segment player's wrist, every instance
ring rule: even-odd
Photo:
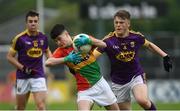
[[[73,52],[70,53],[70,54],[65,57],[64,58],[64,62],[71,62],[73,57]]]
[[[68,57],[66,57],[68,56],[64,57],[64,62],[67,62],[68,61]]]
[[[171,56],[167,55],[163,57],[163,60],[166,61],[170,59],[170,57]]]
[[[92,44],[92,40],[89,38],[83,36],[82,38],[81,36],[80,42],[81,40],[81,45]]]
[[[88,39],[88,44],[92,45],[93,43],[93,41],[89,38],[88,37],[89,41]]]
[[[24,73],[27,67],[25,66],[23,66],[22,70]]]
[[[32,69],[26,66],[23,66],[23,73],[30,74],[32,73]]]
[[[163,57],[163,62],[165,71],[170,72],[171,68],[172,70],[173,65],[172,64],[172,60],[170,56],[168,55],[167,55]]]

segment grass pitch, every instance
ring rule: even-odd
[[[70,102],[60,103],[47,104],[47,109],[50,110],[77,110],[76,102],[74,101],[68,101]],[[160,110],[180,110],[180,103],[156,103],[157,109]],[[14,108],[14,104],[10,103],[12,104],[6,103],[0,103],[0,110],[13,110]],[[132,103],[132,110],[142,110],[142,109],[138,104],[134,103]],[[35,110],[36,108],[35,109],[35,104],[33,103],[29,103],[26,108],[28,110]],[[95,104],[93,108],[93,110],[105,110],[104,107],[99,107],[99,106]]]

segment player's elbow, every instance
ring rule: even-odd
[[[104,41],[103,44],[103,48],[107,47],[107,45]]]
[[[6,57],[6,59],[10,62],[12,58],[13,57],[9,54],[7,54]]]
[[[45,63],[45,67],[46,66],[48,67],[51,66],[55,65],[51,62],[52,61],[48,59]]]
[[[6,58],[9,62],[10,58],[8,54],[7,53]]]

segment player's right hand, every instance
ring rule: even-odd
[[[23,66],[23,73],[28,74],[28,75],[31,74],[36,74],[37,72],[37,71],[25,66]]]
[[[69,55],[64,58],[64,62],[71,62],[75,64],[80,62],[82,59],[80,52],[76,52],[72,51]]]
[[[92,44],[92,40],[91,39],[84,36],[80,36],[82,37],[77,39],[74,41],[74,43],[76,47],[80,47],[87,44]]]
[[[170,72],[170,71],[172,68],[172,58],[171,60],[170,56],[166,55],[168,56],[163,57],[163,63],[165,71]]]

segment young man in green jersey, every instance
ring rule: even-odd
[[[94,56],[91,51],[85,55],[81,55],[81,54],[74,51],[72,38],[71,37],[65,28],[64,25],[60,24],[56,24],[51,31],[51,37],[56,43],[59,47],[54,51],[53,56],[46,61],[46,65],[48,66],[52,66],[58,64],[65,64],[69,67],[70,71],[74,76],[76,79],[78,92],[77,94],[77,98],[78,110],[90,110],[92,107],[94,102],[101,106],[103,106],[108,110],[119,110],[118,106],[116,102],[116,98],[107,82],[106,81],[102,76],[100,72],[100,69]],[[82,39],[79,39],[81,42],[80,46],[84,43],[88,43],[95,46],[102,47],[106,47],[106,45],[103,41],[96,39],[92,37],[88,38],[86,38],[82,36]],[[77,44],[75,45],[80,45],[78,44]]]

